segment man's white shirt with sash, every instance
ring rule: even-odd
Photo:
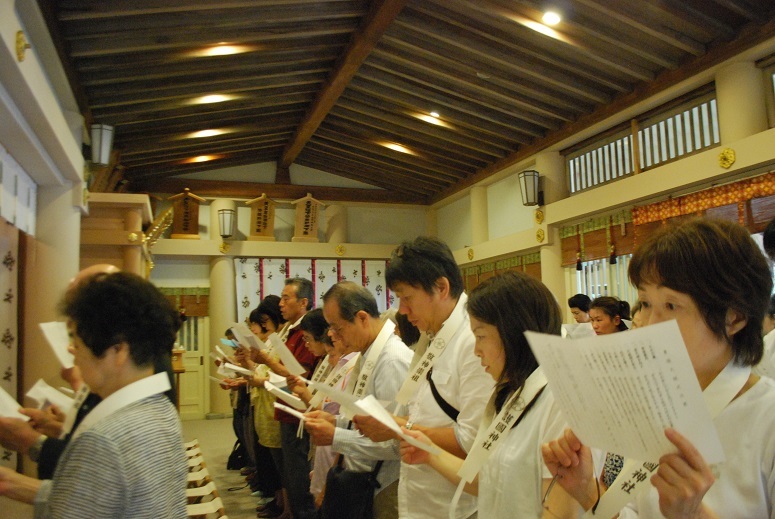
[[[484,370],[479,360],[474,354],[474,338],[466,308],[467,296],[462,293],[454,309],[424,352],[418,351],[407,383],[414,386],[413,393],[408,397],[409,418],[413,423],[427,427],[440,428],[453,428],[458,444],[468,451],[477,433],[483,412],[493,388],[493,380]],[[449,507],[456,487],[427,465],[410,465],[402,463],[399,484],[399,516],[403,519],[447,519]],[[429,367],[433,368],[432,378],[441,396],[460,413],[455,423],[436,403],[425,375]],[[467,494],[462,497],[457,510],[457,518],[464,519],[476,512],[476,498]],[[433,359],[428,359],[428,353],[433,353]],[[423,366],[425,361],[429,361],[429,366]],[[411,379],[418,374],[417,380]],[[437,347],[443,342],[443,348]]]

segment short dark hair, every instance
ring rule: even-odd
[[[130,356],[136,366],[145,367],[164,363],[164,358],[170,355],[181,324],[179,313],[172,304],[154,285],[137,275],[126,272],[118,272],[109,274],[97,274],[68,292],[60,305],[62,313],[74,322],[77,335],[96,357],[102,357],[110,347],[123,342],[128,344]]]
[[[775,217],[768,224],[763,233],[763,246],[765,251],[769,258],[775,260]]]
[[[411,323],[406,315],[399,312],[395,314],[396,325],[402,340],[406,345],[411,346],[415,344],[419,341],[421,334],[420,330],[416,326]]]
[[[324,304],[330,300],[336,301],[339,307],[341,318],[349,322],[353,322],[358,311],[364,311],[370,316],[374,318],[379,318],[380,314],[375,297],[368,289],[351,281],[342,281],[333,285],[323,296]]]
[[[630,320],[630,306],[628,302],[611,296],[601,296],[591,301],[589,309],[598,309],[602,311],[613,320],[617,316],[622,320]],[[620,321],[618,328],[619,331],[628,330],[627,325]]]
[[[472,290],[468,298],[467,309],[471,317],[496,327],[504,347],[505,355],[505,368],[497,384],[499,393],[504,388],[516,390],[523,386],[530,374],[538,367],[538,363],[524,335],[525,330],[557,335],[561,335],[562,315],[556,299],[546,286],[539,280],[520,272],[509,271],[487,279]]]
[[[637,287],[649,282],[689,295],[698,308],[708,328],[719,338],[727,341],[731,346],[735,362],[741,365],[756,365],[763,356],[762,324],[772,290],[773,282],[768,262],[746,229],[736,223],[708,218],[696,218],[674,225],[664,226],[646,239],[635,251],[629,267],[629,279]],[[747,320],[746,325],[730,338],[726,331],[726,317],[729,309],[739,313]]]
[[[256,324],[260,327],[265,334],[268,330],[264,327],[267,321],[271,320],[276,328],[280,328],[286,321],[283,317],[279,307],[280,297],[276,295],[267,295],[251,313],[248,318],[248,322]]]
[[[451,297],[458,298],[463,291],[464,287],[462,275],[452,253],[447,244],[435,238],[427,237],[419,237],[412,241],[405,241],[394,250],[386,271],[386,284],[393,290],[398,283],[405,283],[411,286],[421,288],[427,293],[431,294],[438,279],[444,277],[449,281]]]
[[[568,304],[569,308],[578,308],[583,312],[588,313],[590,307],[591,299],[587,295],[578,293],[568,299]]]
[[[328,333],[329,326],[323,315],[323,310],[318,308],[307,312],[303,317],[299,325],[302,331],[306,331],[313,337],[315,341],[331,344],[330,338],[328,337]]]
[[[314,292],[314,288],[312,282],[306,278],[296,277],[294,278],[289,278],[285,280],[285,285],[294,285],[296,292],[296,296],[298,299],[302,299],[306,298],[308,302],[306,308],[307,312],[308,311],[315,307]]]

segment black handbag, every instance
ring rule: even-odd
[[[369,472],[359,472],[348,470],[343,467],[343,456],[340,455],[336,464],[332,466],[327,475],[324,498],[320,513],[321,519],[370,519],[373,515],[373,505],[374,491],[381,487],[377,480],[377,475],[384,461],[378,461],[373,471]]]

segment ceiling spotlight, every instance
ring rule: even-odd
[[[490,79],[491,77],[491,75],[487,73],[483,72],[476,72],[476,76],[480,79]]]
[[[557,12],[551,11],[547,11],[542,18],[543,23],[547,25],[552,26],[557,25],[562,20],[561,16]]]
[[[430,111],[430,116],[435,118],[439,118],[440,116],[439,112],[433,111],[431,113]]]
[[[199,156],[188,158],[182,161],[183,164],[192,164],[206,162],[216,160],[223,157],[220,155],[203,155]]]
[[[410,149],[404,146],[397,143],[391,142],[382,142],[381,145],[385,147],[405,154],[416,155],[416,153]]]
[[[233,95],[213,94],[194,98],[188,101],[187,104],[205,104],[218,103],[238,99],[238,96]]]
[[[192,57],[205,57],[224,56],[250,52],[253,51],[258,50],[259,47],[255,45],[233,45],[220,43],[216,45],[210,46],[186,53],[187,56]]]
[[[221,129],[206,129],[208,130],[203,130],[195,132],[190,133],[185,136],[187,138],[203,138],[216,136],[224,134],[229,132],[229,130]]]

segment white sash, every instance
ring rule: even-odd
[[[354,367],[360,357],[360,352],[348,360],[347,363],[342,366],[338,369],[333,369],[324,382],[325,385],[329,387],[335,387]],[[326,396],[314,389],[312,389],[313,395],[310,401],[308,411],[318,406],[325,398]]]
[[[472,447],[457,474],[461,479],[453,498],[449,511],[449,519],[455,519],[457,505],[466,483],[472,482],[483,466],[514,424],[521,416],[527,407],[541,390],[547,385],[547,379],[539,366],[528,378],[520,391],[515,392],[504,404],[497,416],[493,420],[496,391],[491,397]]]
[[[657,461],[651,462],[625,458],[622,469],[610,487],[601,498],[595,512],[587,511],[583,519],[598,517],[608,519],[615,516],[629,503],[635,500],[639,494],[650,488],[650,477],[659,465]],[[751,368],[747,366],[737,366],[731,360],[727,365],[703,392],[703,397],[712,419],[716,418],[741,390],[747,382],[751,372]]]
[[[410,371],[396,396],[395,401],[400,405],[405,405],[415,393],[418,387],[425,379],[427,373],[441,354],[465,321],[467,296],[461,293],[454,310],[430,343],[424,353],[418,350],[412,362]],[[418,355],[422,355],[421,360]]]
[[[357,399],[362,398],[365,394],[368,382],[375,368],[378,358],[386,343],[394,333],[395,325],[392,321],[388,320],[384,323],[376,339],[368,349],[367,355],[363,358],[363,362],[360,371],[356,376],[352,376],[348,382],[345,392],[351,394]],[[342,414],[350,421],[353,417],[352,413],[346,408],[345,408]]]
[[[73,441],[82,433],[86,431],[105,418],[131,404],[153,395],[167,391],[171,388],[168,373],[161,372],[127,385],[110,395],[96,406],[81,422],[74,432],[72,437]]]
[[[74,396],[74,401],[72,406],[68,411],[63,426],[62,431],[59,437],[60,439],[64,439],[66,435],[71,432],[79,410],[85,400],[90,393],[90,389],[87,384],[83,383]]]

